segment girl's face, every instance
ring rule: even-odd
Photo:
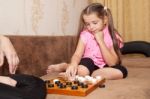
[[[83,15],[83,19],[85,24],[86,29],[89,29],[87,30],[93,33],[100,31],[102,31],[104,27],[104,21],[100,18],[94,13],[88,15],[85,15],[87,14]]]

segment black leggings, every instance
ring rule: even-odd
[[[14,87],[4,84],[0,83],[0,99],[45,99],[46,95],[46,87],[44,81],[37,77],[36,77],[29,75],[10,75],[11,78],[17,81],[17,83],[16,87]]]
[[[94,71],[96,70],[99,69],[99,67],[95,65],[93,60],[89,58],[82,58],[79,64],[79,65],[83,65],[88,68],[88,69],[90,73],[90,76],[93,72]],[[118,65],[112,66],[110,67],[113,68],[117,69],[121,71],[123,75],[123,78],[126,78],[128,74],[128,73],[127,69],[123,66],[120,65],[120,64],[116,64]],[[109,66],[105,65],[104,68]]]

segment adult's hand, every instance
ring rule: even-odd
[[[9,66],[9,71],[11,74],[15,74],[17,67],[19,63],[19,59],[16,52],[14,47],[13,46],[11,42],[7,37],[1,36],[1,46],[0,44],[1,48],[2,51],[0,52],[3,54],[0,55],[1,59],[1,61],[4,61],[3,56],[5,55],[7,59]],[[2,62],[1,62],[2,64],[4,63]]]

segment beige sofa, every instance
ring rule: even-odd
[[[17,73],[22,73],[27,74],[34,75],[43,79],[47,79],[54,78],[57,74],[58,73],[54,73],[53,75],[46,75],[46,69],[49,64],[54,64],[62,62],[69,62],[70,58],[72,55],[74,51],[76,42],[76,38],[72,36],[8,36],[14,45],[15,49],[16,49],[20,59],[20,62],[19,67]],[[85,97],[73,96],[58,95],[52,94],[48,94],[46,99],[98,99],[149,99],[150,95],[150,76],[149,78],[150,70],[150,58],[142,55],[124,55],[122,64],[127,67],[128,71],[128,76],[126,79],[116,80],[106,80],[105,84],[105,88],[98,88]],[[6,59],[5,62],[4,66],[0,68],[0,72],[2,76],[8,74],[8,65]]]

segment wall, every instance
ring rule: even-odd
[[[83,8],[88,5],[88,2],[100,2],[102,3],[111,9],[113,16],[115,26],[123,37],[125,41],[129,41],[140,40],[150,41],[150,0],[0,0],[0,34],[9,35],[75,35],[77,31],[78,25],[78,21],[80,13]]]
[[[78,26],[79,15],[80,15],[81,10],[87,6],[88,2],[88,0],[0,0],[0,34],[9,35],[72,35],[76,34]]]

